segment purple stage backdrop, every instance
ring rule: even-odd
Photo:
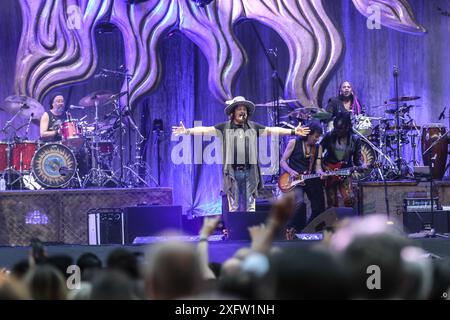
[[[373,116],[384,116],[384,109],[372,107],[382,104],[394,95],[392,71],[395,64],[400,70],[400,95],[415,95],[423,97],[416,103],[421,107],[413,108],[412,115],[419,125],[438,122],[448,124],[448,118],[438,121],[438,116],[445,106],[450,111],[450,17],[441,11],[450,11],[450,0],[429,1],[425,0],[410,0],[409,2],[418,21],[429,32],[424,35],[413,35],[382,27],[378,30],[368,30],[366,18],[360,14],[350,0],[336,1],[324,1],[324,6],[337,29],[341,31],[345,41],[345,52],[320,99],[322,104],[337,93],[339,83],[346,79],[350,80],[369,114]],[[151,168],[153,176],[157,177],[157,165],[155,136],[152,131],[152,120],[163,119],[164,133],[161,139],[161,185],[174,188],[174,204],[182,205],[186,213],[194,215],[220,213],[221,170],[219,165],[174,165],[171,160],[171,152],[175,143],[171,141],[171,126],[183,121],[188,126],[192,126],[194,121],[201,121],[205,125],[211,125],[224,120],[223,105],[214,98],[208,87],[208,62],[199,49],[185,36],[174,29],[161,38],[157,48],[161,53],[163,75],[158,87],[136,105],[134,116],[148,140],[144,156]],[[272,100],[274,89],[272,78],[273,71],[264,50],[278,48],[278,61],[269,56],[277,66],[281,80],[286,78],[289,60],[287,47],[275,31],[257,22],[245,20],[235,25],[235,33],[248,56],[248,63],[240,72],[235,82],[234,95],[242,95],[256,102],[264,102]],[[14,93],[14,82],[17,52],[22,28],[22,20],[19,2],[15,0],[4,0],[0,4],[0,105],[6,97]],[[121,33],[117,30],[97,27],[95,38],[98,54],[98,68],[118,69],[124,62],[124,43]],[[95,90],[106,89],[118,92],[122,86],[122,79],[103,79],[91,77],[88,81],[57,89],[65,94],[67,103],[76,105],[81,98]],[[256,111],[255,119],[264,124],[269,124],[268,109],[262,107]],[[93,120],[93,110],[84,111],[74,110],[73,117],[80,118],[87,114],[89,122]],[[38,139],[38,127],[34,126],[30,131],[29,139]],[[0,127],[11,117],[0,111]],[[102,116],[111,111],[110,106],[100,111]],[[24,120],[16,120],[15,127],[24,124]],[[18,134],[24,136],[24,128]],[[3,134],[1,139],[8,138]]]

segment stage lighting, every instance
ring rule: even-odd
[[[200,7],[204,7],[213,1],[214,0],[191,0],[194,1],[197,6]]]

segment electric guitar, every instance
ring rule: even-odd
[[[344,168],[350,172],[349,176],[353,174],[356,171],[363,171],[369,169],[377,168],[381,166],[381,164],[377,162],[375,162],[375,163],[367,165],[364,168],[355,166],[347,168]],[[342,170],[342,168],[345,163],[346,162],[339,162],[334,164],[332,163],[324,164],[325,171],[326,170],[337,171]],[[330,186],[334,183],[337,182],[342,181],[342,180],[344,176],[342,175],[335,175],[337,176],[332,176],[326,179],[325,182],[325,186],[326,188]]]
[[[300,174],[298,177],[294,178],[287,172],[284,173],[279,177],[278,182],[279,189],[283,192],[286,193],[294,189],[298,185],[303,186],[307,180],[320,178],[322,176],[336,176],[341,177],[350,176],[352,173],[351,168],[342,169],[331,171],[327,171],[320,174]]]

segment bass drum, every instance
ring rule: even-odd
[[[40,185],[50,188],[59,188],[67,185],[76,173],[77,164],[76,159],[71,149],[64,145],[56,143],[51,143],[43,146],[37,151],[32,160],[32,169],[33,175]]]
[[[361,161],[363,165],[372,166],[375,164],[376,160],[376,153],[372,147],[365,141],[361,140]],[[369,178],[371,170],[367,169],[363,172],[355,171],[352,175],[352,179],[359,181],[363,181]]]

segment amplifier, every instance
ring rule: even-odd
[[[423,212],[431,212],[431,199],[429,198],[405,198],[404,200],[405,212],[414,212],[418,211]],[[433,211],[436,211],[442,209],[439,204],[439,198],[434,198],[433,203]]]

